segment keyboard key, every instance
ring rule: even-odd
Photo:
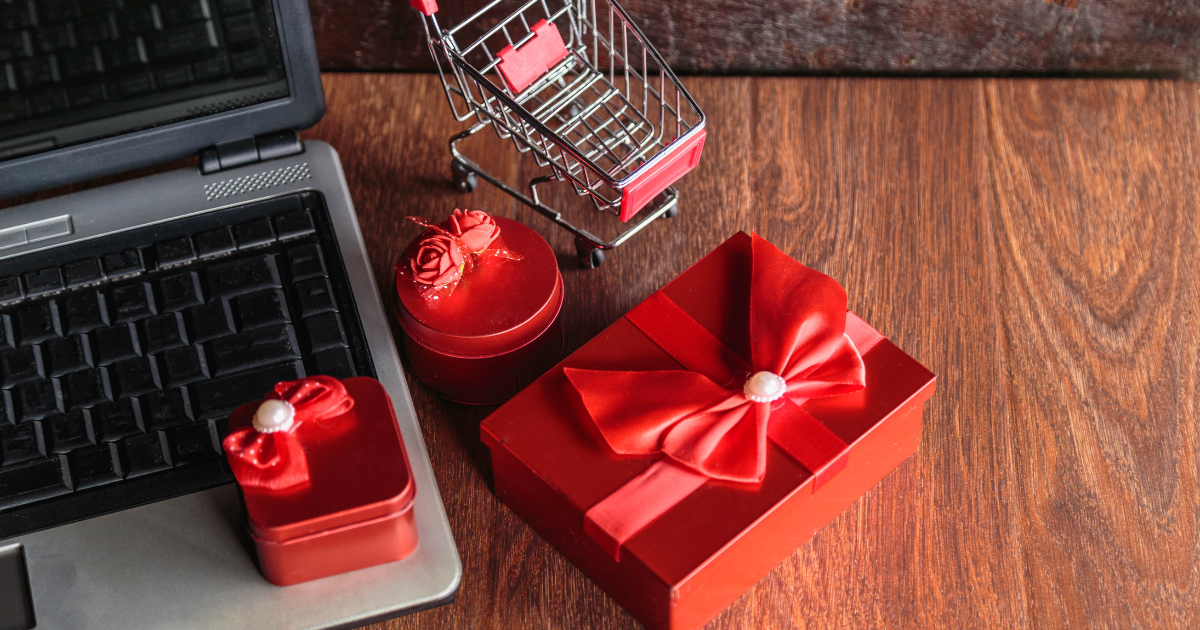
[[[327,312],[305,319],[304,324],[310,348],[310,352],[315,353],[329,349],[348,345],[340,320],[336,312]]]
[[[168,442],[171,448],[171,457],[175,465],[199,462],[215,459],[221,454],[215,447],[213,438],[207,423],[203,423],[176,428],[168,432]]]
[[[60,270],[56,267],[53,267],[24,274],[24,278],[28,296],[35,296],[64,289]]]
[[[232,54],[230,58],[233,69],[236,74],[251,73],[260,70],[268,65],[267,57],[262,48],[255,48],[250,50],[238,53]]]
[[[270,325],[287,323],[291,321],[287,311],[286,300],[280,289],[268,289],[236,297],[233,301],[243,331]]]
[[[274,221],[278,238],[282,240],[298,237],[314,233],[314,228],[311,219],[305,211],[298,211],[275,217]]]
[[[107,372],[104,368],[95,368],[71,373],[60,379],[60,385],[63,390],[65,406],[69,409],[87,408],[112,399],[112,391]]]
[[[24,345],[36,344],[48,339],[61,336],[61,324],[57,304],[52,301],[45,301],[27,307],[17,312],[13,322],[15,336],[19,344]]]
[[[0,33],[0,62],[9,61],[24,57],[30,57],[33,53],[32,39],[28,31],[18,31]]]
[[[181,237],[159,243],[155,247],[158,263],[160,268],[194,260],[196,255],[189,237]]]
[[[39,13],[42,23],[54,23],[79,18],[81,14],[79,3],[75,0],[40,0],[39,7]]]
[[[232,15],[238,13],[248,12],[253,10],[252,0],[220,0],[220,7],[223,15]]]
[[[81,447],[93,444],[88,426],[89,422],[88,413],[84,410],[75,410],[65,415],[56,416],[46,419],[42,423],[48,451],[55,453],[67,453]]]
[[[232,71],[228,58],[224,56],[220,56],[193,64],[193,74],[197,82],[204,82],[219,79],[228,76]]]
[[[170,462],[168,458],[169,447],[164,433],[158,432],[153,432],[145,434],[131,436],[122,441],[128,470],[128,479],[170,468]]]
[[[6,314],[0,314],[0,351],[8,350],[16,347],[16,342],[13,334],[11,317]]]
[[[71,452],[68,456],[71,474],[76,490],[98,486],[120,481],[123,477],[123,472],[121,468],[116,444],[107,443],[92,447],[82,448]]]
[[[3,376],[2,384],[5,389],[21,384],[38,380],[45,376],[43,358],[41,348],[37,346],[25,346],[0,353],[0,370]]]
[[[8,390],[0,390],[0,426],[8,424],[15,424],[18,420],[12,403],[11,392]]]
[[[220,48],[214,23],[210,20],[198,23],[174,28],[164,32],[150,36],[149,41],[150,54],[157,61],[170,58],[182,58],[202,56],[208,53],[215,52]]]
[[[244,249],[272,242],[276,239],[270,221],[266,218],[265,218],[234,226],[234,232],[239,248]]]
[[[120,29],[122,33],[135,34],[143,34],[163,29],[162,18],[157,4],[151,3],[127,8],[120,12]]]
[[[187,388],[176,388],[174,389],[155,392],[145,395],[142,399],[145,427],[147,431],[160,430],[191,423],[193,414]]]
[[[228,43],[234,45],[258,43],[260,36],[256,19],[254,13],[250,13],[224,19],[225,32],[225,36]]]
[[[232,315],[228,305],[225,301],[219,299],[208,304],[194,307],[188,311],[194,333],[194,343],[202,343],[220,337],[235,333]]]
[[[315,244],[309,244],[291,248],[286,252],[293,281],[298,281],[327,276],[325,265],[319,246]]]
[[[78,108],[104,102],[109,99],[109,93],[104,84],[99,84],[88,85],[72,88],[68,92],[68,99],[72,107]]]
[[[103,49],[108,68],[112,70],[121,71],[147,64],[148,58],[143,38],[139,37],[129,38],[104,46]]]
[[[245,370],[301,357],[294,330],[291,325],[274,325],[231,336],[219,338],[210,342],[211,364],[215,375],[222,376]]]
[[[45,56],[22,60],[13,64],[15,75],[19,89],[26,91],[42,88],[58,82],[60,78],[56,58],[52,55]]]
[[[310,280],[294,284],[301,309],[301,317],[306,318],[324,312],[337,310],[329,283],[324,277]]]
[[[349,378],[357,375],[348,347],[339,347],[320,352],[315,355],[314,359],[318,373],[341,379]]]
[[[276,383],[298,379],[305,375],[301,361],[291,361],[282,364],[263,367],[247,373],[200,382],[195,385],[196,396],[193,401],[198,419],[205,420],[225,416],[239,405],[254,400],[260,399],[272,390]]]
[[[64,481],[65,473],[64,465],[58,456],[38,461],[0,469],[0,509],[9,509],[25,504],[69,493],[70,489]]]
[[[110,441],[116,441],[131,435],[142,434],[140,405],[136,399],[124,399],[117,402],[101,404],[91,410],[94,429],[97,440]]]
[[[151,285],[147,282],[140,282],[115,288],[111,292],[113,316],[114,323],[137,321],[156,314],[157,310]]]
[[[203,258],[234,251],[236,248],[232,232],[229,228],[222,228],[212,231],[199,234],[195,238],[196,245],[199,256]]]
[[[60,50],[71,48],[75,45],[75,39],[73,31],[69,23],[43,26],[34,30],[33,34],[38,50],[42,53],[51,53]]]
[[[75,32],[77,43],[81,46],[89,46],[109,42],[118,38],[118,27],[114,13],[108,13],[92,19],[76,23]]]
[[[207,379],[209,374],[203,348],[199,346],[186,346],[166,351],[158,357],[161,368],[165,386],[174,387],[185,385]]]
[[[142,323],[147,352],[153,354],[169,349],[187,345],[187,335],[182,313],[174,312],[146,319]]]
[[[273,255],[263,255],[228,262],[210,267],[207,271],[208,286],[213,296],[230,297],[270,287],[281,287],[280,278]]]
[[[89,47],[65,51],[59,55],[60,67],[64,76],[71,80],[76,81],[89,76],[103,74],[104,66],[102,55],[98,46],[89,46]]]
[[[143,272],[145,269],[141,256],[140,251],[136,249],[128,249],[118,253],[107,254],[103,258],[104,268],[110,278],[118,278]]]
[[[130,398],[140,396],[161,389],[161,382],[157,366],[157,362],[153,356],[147,356],[123,360],[113,365],[111,369],[114,392],[118,398]]]
[[[49,375],[55,377],[87,368],[93,365],[91,349],[87,337],[82,335],[68,337],[49,340],[45,345],[49,361]]]
[[[65,93],[61,91],[53,91],[31,96],[28,100],[29,108],[32,116],[43,116],[58,112],[65,111],[69,107],[67,102]]]
[[[64,330],[69,335],[75,335],[92,331],[110,324],[106,295],[95,291],[86,291],[68,296],[63,301],[63,308],[65,317]]]
[[[6,304],[12,302],[22,299],[24,295],[19,279],[16,277],[5,277],[0,279],[0,305]]]
[[[13,391],[14,407],[22,422],[41,419],[64,411],[64,404],[63,395],[57,381],[53,379],[44,379],[18,385]]]
[[[0,122],[11,122],[26,118],[30,115],[27,100],[20,98],[12,98],[7,100],[0,100]]]
[[[102,366],[142,355],[139,338],[134,324],[126,323],[97,330],[95,335],[97,354],[97,364]]]
[[[41,426],[35,422],[26,422],[16,425],[0,425],[0,464],[6,467],[27,461],[43,457],[45,448]]]
[[[175,311],[203,303],[198,274],[190,271],[170,276],[164,277],[159,280],[159,288],[162,299],[162,311],[167,312]]]
[[[63,266],[63,269],[66,281],[66,286],[70,288],[102,280],[104,276],[98,259],[90,258],[69,263]]]
[[[161,4],[163,22],[169,26],[174,26],[208,19],[212,17],[207,0],[178,0],[174,2]]]
[[[155,84],[152,72],[141,72],[121,77],[116,82],[122,96],[127,97],[133,97],[148,94],[155,90]]]

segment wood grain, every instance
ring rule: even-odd
[[[433,76],[326,74],[329,114],[310,134],[339,148],[384,296],[392,261],[418,229],[402,220],[406,214],[438,215],[460,205],[523,219],[549,239],[563,263],[568,351],[579,346],[738,229],[756,230],[798,259],[839,279],[848,289],[852,307],[939,375],[938,391],[927,408],[921,451],[710,624],[710,628],[1193,628],[1200,624],[1198,369],[1197,191],[1200,99],[1193,84],[1165,81],[959,80],[691,78],[686,81],[709,116],[709,140],[701,166],[682,183],[682,211],[614,252],[598,271],[577,270],[569,237],[486,184],[467,197],[450,189],[445,139],[456,130]],[[414,397],[466,571],[457,603],[383,624],[376,628],[636,628],[638,624],[495,499],[477,425],[489,410],[444,402],[413,381]],[[512,148],[486,136],[465,150],[517,184],[536,171],[511,159]],[[563,192],[553,202],[589,214],[574,196]]]
[[[1200,198],[1200,94],[1190,82],[1132,80],[693,78],[685,80],[709,117],[709,138],[700,167],[681,182],[682,213],[647,229],[594,271],[578,270],[569,237],[484,182],[473,195],[458,195],[450,186],[446,139],[456,130],[435,76],[325,74],[328,116],[305,136],[327,140],[339,150],[381,291],[391,307],[390,266],[417,229],[405,215],[438,215],[462,205],[521,219],[547,237],[563,261],[567,350],[575,349],[737,230],[755,230],[799,260],[836,277],[848,290],[851,307],[939,376],[918,453],[712,622],[708,630],[744,628],[1200,628],[1200,288],[1196,199]],[[457,603],[374,626],[374,630],[420,628],[638,628],[636,622],[496,500],[477,426],[490,410],[447,403],[409,381],[465,569]],[[537,172],[495,138],[482,137],[463,148],[494,172],[518,184]],[[551,199],[601,231],[615,227],[561,189]]]
[[[1145,2],[1134,0],[872,0],[675,0],[628,0],[621,3],[677,72],[731,74],[862,73],[875,74],[1006,74],[1195,76],[1200,65],[1200,5],[1184,0]],[[310,4],[322,67],[329,70],[433,70],[417,12],[402,0],[312,0]],[[485,3],[481,0],[442,3],[443,13],[462,14]]]

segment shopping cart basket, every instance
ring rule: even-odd
[[[672,184],[698,164],[706,135],[704,114],[639,28],[615,0],[494,0],[449,29],[438,24],[436,0],[409,0],[422,13],[429,46],[457,121],[473,120],[471,127],[451,137],[452,173],[459,190],[474,191],[478,175],[573,233],[582,266],[595,267],[604,261],[604,251],[620,245],[657,218],[676,216],[679,196]],[[530,154],[547,173],[530,180],[528,196],[488,173],[458,150],[457,143],[490,126],[503,139],[510,139],[518,152]],[[569,181],[578,195],[589,197],[597,209],[616,214],[624,223],[638,215],[615,239],[607,241],[578,226],[539,199],[538,185]]]

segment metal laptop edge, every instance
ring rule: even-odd
[[[203,628],[305,629],[355,626],[452,602],[461,581],[462,569],[379,292],[336,150],[321,141],[307,141],[301,154],[204,175],[194,168],[181,169],[8,209],[0,213],[0,229],[69,214],[73,233],[5,250],[1,260],[82,240],[306,190],[323,193],[379,380],[391,394],[418,487],[414,512],[420,540],[416,551],[406,560],[285,588],[269,585],[256,570],[253,548],[243,533],[241,510],[235,486],[229,485],[5,540],[24,545],[39,630],[65,628]],[[233,190],[246,190],[217,198],[209,198]]]

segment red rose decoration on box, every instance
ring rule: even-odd
[[[465,257],[454,237],[443,233],[427,233],[423,238],[416,254],[409,262],[414,281],[432,287],[442,286],[458,282],[464,270],[465,264]]]
[[[446,229],[460,238],[466,250],[472,253],[478,253],[487,249],[500,234],[500,229],[488,213],[476,210],[465,212],[459,209],[455,209],[453,214],[445,221]]]
[[[423,217],[407,217],[412,221],[428,229],[416,240],[416,247],[408,247],[407,260],[402,260],[396,266],[397,279],[409,276],[430,308],[435,308],[445,299],[449,298],[459,283],[476,266],[489,259],[521,260],[521,256],[509,250],[500,237],[500,229],[490,214],[482,211],[464,211],[457,208],[453,214],[440,224]]]

